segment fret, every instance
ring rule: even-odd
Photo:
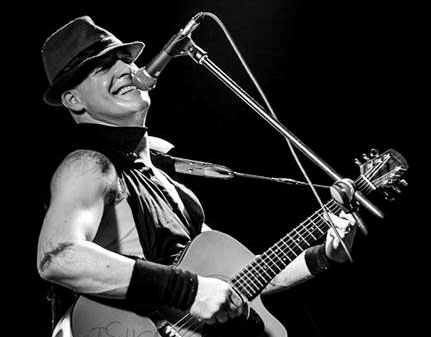
[[[285,265],[284,261],[276,254],[272,254],[274,255],[276,259],[278,259],[279,263],[274,261],[274,260],[271,256],[271,261],[274,262],[275,266],[277,266],[280,270],[280,271],[284,269]],[[281,267],[279,267],[279,264],[280,263],[281,263]],[[270,249],[271,251],[273,250],[271,249]]]
[[[308,229],[307,226],[304,226],[304,228],[307,232],[313,239],[313,240],[317,240],[317,239],[313,234],[313,232]],[[312,221],[313,225],[314,225],[314,224]]]
[[[250,300],[257,296],[269,283],[270,281],[301,253],[312,244],[312,241],[316,241],[324,235],[330,227],[321,210],[318,210],[311,216],[301,223],[249,264],[239,273],[232,279],[232,284],[240,290],[244,290],[243,294]],[[328,211],[334,212],[342,209],[331,199],[325,206]]]
[[[297,255],[293,250],[286,242],[284,238],[280,240],[289,251],[293,253],[294,257],[298,256]]]
[[[297,229],[296,231],[298,235],[302,240],[302,241],[306,243],[307,247],[311,246],[309,244],[305,239],[300,233]]]
[[[268,252],[267,252],[261,256],[265,256],[265,258],[262,258],[262,261],[267,268],[268,269],[265,269],[266,274],[270,277],[269,281],[273,279],[280,271],[280,270],[278,266],[274,262],[268,255]],[[274,270],[274,267],[277,267],[278,270]],[[271,263],[272,265],[268,264]],[[270,274],[267,273],[270,272]]]
[[[252,274],[253,279],[252,280],[253,284],[257,285],[256,284],[256,281],[258,283],[257,286],[259,290],[261,288],[259,287],[264,287],[264,284],[259,281],[259,279],[256,274]],[[253,282],[254,280],[255,282]]]
[[[278,243],[277,243],[272,247],[276,247],[276,253],[280,252],[283,256],[284,256],[282,260],[285,265],[286,265],[292,261],[292,259],[290,259],[288,255],[278,246]],[[287,259],[288,261],[285,260]]]
[[[295,240],[290,236],[288,236],[291,241],[301,250],[304,249],[295,241],[297,240]],[[295,255],[298,255],[300,254],[297,254],[295,251]]]
[[[265,284],[271,280],[274,276],[269,275],[264,269],[264,268],[257,263],[257,261],[253,261],[251,265],[251,269],[255,271],[256,273],[253,274],[254,277],[258,282],[261,286],[265,286]],[[269,280],[266,279],[263,275],[256,267],[257,267],[266,274],[269,278]],[[259,279],[260,278],[263,283],[260,282]]]
[[[244,285],[250,288],[251,288],[252,292],[250,293],[254,293],[257,289],[257,291],[261,288],[257,287],[254,286],[256,286],[254,282],[250,279],[250,274],[252,275],[249,270],[244,270],[241,276],[242,276],[248,279],[248,281],[251,281],[251,283],[246,280],[242,281],[238,280],[239,282],[243,282]]]
[[[245,284],[240,282],[240,280],[232,280],[230,283],[232,284],[234,288],[238,290],[238,291],[249,299],[255,298],[253,297],[256,296],[254,291],[249,291],[248,286],[247,288],[247,283]]]
[[[320,229],[319,225],[314,222],[314,221],[311,217],[309,218],[313,225],[314,226],[315,226],[314,228],[318,230],[320,233],[320,235],[319,238],[322,234],[326,233]]]
[[[265,259],[264,259],[260,257],[260,259],[264,264],[265,267],[261,267],[264,273],[270,278],[269,281],[275,276],[273,274],[272,276],[268,274],[267,269],[268,269],[272,272],[275,273],[271,268],[266,262]],[[265,268],[266,266],[267,268]],[[256,261],[257,263],[257,260]]]
[[[275,244],[246,266],[237,274],[232,279],[233,284],[250,300],[254,299],[275,276],[279,273],[278,269],[282,270],[301,253],[315,241],[323,237],[331,226],[330,219],[326,220],[324,215],[326,211],[336,214],[345,208],[332,199],[323,206],[324,210],[320,209],[316,211],[309,217],[288,233]],[[368,173],[366,177],[363,173],[355,182],[355,184],[359,191],[367,193],[378,188],[370,178]],[[381,168],[390,157],[388,154],[383,163],[378,163]],[[377,169],[373,169],[372,175],[376,175]],[[248,284],[254,279],[257,284]],[[399,166],[398,170],[405,170]]]

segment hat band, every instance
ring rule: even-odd
[[[113,39],[108,37],[108,38],[103,39],[94,43],[79,53],[74,57],[72,59],[62,70],[58,75],[54,77],[53,83],[60,78],[79,65],[84,61],[89,58],[93,57],[98,54],[117,41]]]

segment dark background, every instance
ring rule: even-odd
[[[65,110],[46,106],[41,99],[47,85],[39,51],[46,37],[69,20],[82,15],[90,15],[96,23],[108,29],[124,41],[143,40],[147,45],[137,64],[142,67],[198,11],[215,13],[227,27],[283,124],[344,177],[355,178],[360,173],[352,160],[374,147],[383,151],[391,147],[404,155],[410,165],[408,175],[409,187],[390,204],[377,195],[369,196],[387,215],[382,221],[361,210],[369,230],[368,238],[359,232],[353,252],[354,261],[283,293],[263,298],[267,306],[286,326],[291,336],[367,336],[412,335],[419,330],[419,306],[427,294],[421,287],[426,268],[422,249],[428,210],[417,206],[424,181],[418,170],[425,150],[422,115],[427,111],[419,102],[423,92],[420,85],[422,48],[420,10],[412,2],[390,1],[339,1],[273,0],[199,1],[193,0],[100,4],[58,3],[17,9],[22,20],[11,28],[17,34],[16,47],[10,56],[25,68],[23,72],[14,67],[15,77],[19,80],[11,106],[14,119],[5,147],[13,150],[12,160],[17,170],[18,194],[12,194],[15,235],[13,242],[19,262],[14,264],[12,282],[19,285],[10,311],[14,317],[23,317],[22,307],[35,323],[19,327],[31,329],[33,335],[50,336],[50,308],[45,298],[47,285],[39,279],[36,268],[37,238],[44,212],[41,195],[43,181],[51,168],[53,155],[66,139],[71,121]],[[304,180],[283,138],[207,71],[186,57],[173,60],[161,75],[157,88],[151,92],[152,102],[148,123],[150,134],[166,139],[175,145],[173,155],[225,165],[239,172]],[[183,175],[182,181],[198,195],[206,211],[207,222],[214,228],[231,234],[256,253],[263,251],[317,209],[318,204],[308,188],[240,180],[221,181]],[[207,17],[193,34],[194,41],[208,52],[210,58],[258,101],[262,102],[218,26]],[[300,158],[313,182],[330,186],[332,180],[300,153]],[[318,190],[325,202],[330,197],[327,190]]]

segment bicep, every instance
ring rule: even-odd
[[[70,158],[61,165],[53,177],[51,185],[51,201],[43,223],[39,238],[39,252],[38,256],[40,257],[47,251],[54,249],[60,245],[81,241],[92,241],[96,235],[104,210],[107,194],[112,180],[108,174],[100,169],[100,161],[93,158],[88,158],[88,152],[74,154],[79,158]]]
[[[96,233],[103,213],[104,206],[103,199],[96,200],[91,204],[83,205],[79,195],[74,195],[71,199],[63,195],[53,199],[44,220],[40,237],[43,242],[49,241],[51,245],[55,245],[56,242],[77,241],[83,240],[92,241]]]

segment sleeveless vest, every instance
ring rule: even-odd
[[[172,264],[188,242],[200,233],[204,219],[204,213],[200,203],[195,195],[187,188],[170,177],[174,171],[172,158],[162,153],[151,150],[151,158],[153,165],[157,167],[174,186],[184,205],[183,213],[176,203],[158,181],[150,168],[136,161],[136,156],[133,152],[147,131],[144,127],[112,127],[96,124],[76,124],[72,130],[72,138],[62,151],[57,153],[54,157],[50,172],[57,166],[53,163],[63,159],[70,152],[81,149],[93,150],[102,153],[113,163],[121,184],[125,189],[127,201],[130,206],[142,249],[145,259],[162,264]],[[70,290],[58,285],[51,284],[48,290],[48,297],[52,307],[52,319],[53,327],[79,295]],[[48,206],[49,192],[47,190],[44,194],[46,208]],[[51,173],[47,173],[48,178]]]
[[[74,133],[76,137],[71,149],[87,149],[97,151],[105,155],[115,166],[121,184],[125,189],[128,204],[130,205],[145,259],[158,263],[171,264],[188,242],[200,233],[204,219],[204,213],[201,205],[196,196],[187,188],[170,177],[165,171],[169,171],[169,157],[159,152],[151,151],[152,162],[174,186],[184,206],[183,212],[155,176],[152,169],[140,162],[136,162],[137,157],[133,151],[147,131],[144,127],[113,127],[96,124],[78,124]]]

